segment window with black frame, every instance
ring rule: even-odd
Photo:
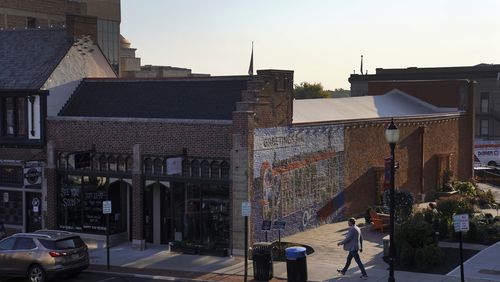
[[[2,97],[0,100],[1,124],[2,132],[1,131],[2,136],[7,137],[26,137],[26,128],[27,114],[26,107],[27,105],[25,97]]]

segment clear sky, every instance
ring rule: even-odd
[[[327,89],[342,88],[349,89],[348,76],[354,72],[360,73],[360,55],[364,55],[364,70],[374,74],[376,68],[433,67],[446,66],[468,66],[483,63],[500,63],[500,0],[422,0],[416,1],[398,0],[173,0],[121,0],[122,16],[121,33],[131,42],[143,64],[163,65],[189,68],[198,73],[209,73],[213,75],[234,75],[247,74],[251,50],[251,42],[254,41],[254,69],[286,69],[295,71],[294,82],[321,82]]]

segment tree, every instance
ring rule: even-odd
[[[350,97],[350,90],[348,90],[341,88],[335,88],[335,90],[328,90],[329,93],[331,98],[339,98]]]
[[[330,96],[328,91],[324,90],[324,89],[321,83],[313,83],[303,82],[298,85],[296,83],[294,86],[294,98],[297,99],[306,99],[323,98],[327,98]]]

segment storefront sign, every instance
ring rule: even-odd
[[[459,214],[453,216],[454,229],[456,233],[457,232],[468,231],[469,229],[469,218],[468,214]]]
[[[182,174],[182,158],[180,157],[176,157],[174,158],[167,158],[166,163],[167,161],[167,175],[171,175]]]
[[[42,181],[42,167],[38,165],[36,166],[25,166],[24,169],[24,187],[40,186]]]
[[[251,208],[250,203],[248,202],[242,202],[242,216],[250,216]]]
[[[103,206],[103,214],[111,214],[112,210],[112,202],[110,201],[104,201],[102,202]]]
[[[4,192],[3,195],[3,201],[4,203],[8,203],[9,201],[9,194],[8,192]]]

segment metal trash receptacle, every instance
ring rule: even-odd
[[[290,247],[285,250],[286,252],[287,277],[287,281],[292,282],[306,282],[308,278],[307,271],[306,248],[302,247]]]
[[[261,281],[270,281],[273,277],[273,272],[272,249],[272,243],[261,242],[259,243],[255,243],[252,247],[253,272],[254,280]]]
[[[291,247],[285,249],[286,255],[286,267],[287,281],[294,282],[307,282],[307,259],[306,248],[302,247]]]

